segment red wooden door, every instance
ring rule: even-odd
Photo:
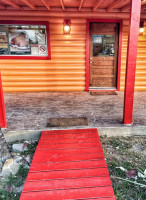
[[[117,75],[118,55],[118,35],[119,29],[118,24],[114,23],[90,23],[90,51],[89,56],[90,54],[89,63],[90,68],[89,73],[89,88],[93,89],[116,89],[117,85]]]

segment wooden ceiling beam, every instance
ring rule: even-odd
[[[107,11],[108,12],[112,11],[114,8],[120,4],[120,5],[123,4],[123,0],[120,2],[118,1],[120,0],[116,0],[115,2],[108,6]]]
[[[126,0],[128,1],[124,0],[119,0],[121,1],[117,0],[111,4],[107,9],[107,12],[110,12],[111,11],[118,6],[118,7],[123,6],[124,6],[123,9],[124,11],[124,9],[127,10],[127,7],[125,7],[129,4],[130,6],[131,0]],[[121,9],[122,9],[122,8],[121,7]]]
[[[124,12],[130,9],[130,4],[128,4],[126,5],[119,10],[122,12]]]
[[[27,0],[20,0],[22,1],[29,7],[34,10],[36,10],[36,7],[31,3]]]
[[[146,4],[142,6],[141,9],[142,10],[146,10]]]
[[[45,5],[48,10],[50,10],[51,9],[47,0],[41,0],[44,5]]]
[[[21,9],[21,7],[17,4],[13,2],[10,0],[3,0],[3,2],[8,4],[9,5],[10,5],[15,8],[17,9]]]
[[[93,11],[97,11],[96,10],[104,0],[98,0],[98,1],[93,8]]]
[[[6,7],[4,5],[0,4],[0,9],[6,9]]]
[[[63,0],[60,0],[61,5],[63,10],[65,10],[65,8]]]
[[[84,0],[81,0],[80,3],[79,8],[79,12],[81,10]]]

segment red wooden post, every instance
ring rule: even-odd
[[[137,55],[138,39],[139,28],[140,16],[141,4],[141,0],[131,0],[130,19],[130,28],[128,42],[127,56],[126,71],[125,87],[124,106],[124,124],[132,124],[133,107],[134,93],[135,78],[136,64]]]
[[[0,74],[0,128],[5,128],[7,126],[6,117],[5,108],[4,99],[2,85],[1,76],[1,72]]]

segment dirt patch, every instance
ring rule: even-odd
[[[146,137],[111,137],[109,138],[105,137],[101,137],[101,140],[105,155],[112,182],[114,190],[116,196],[116,200],[142,200],[146,199],[146,177],[144,177],[144,172],[146,168]],[[139,176],[142,174],[143,178]]]

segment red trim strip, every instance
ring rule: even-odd
[[[89,91],[89,22],[91,21],[87,20],[86,23],[86,91]]]
[[[16,25],[14,24],[19,25],[44,25],[46,26],[47,36],[47,44],[48,52],[48,56],[15,56],[11,55],[13,56],[5,55],[7,56],[2,55],[2,57],[0,54],[0,59],[26,59],[24,60],[28,59],[35,60],[33,59],[40,60],[46,60],[51,59],[50,41],[49,23],[50,22],[42,21],[41,22],[35,21],[12,21],[4,20],[0,20],[0,24],[12,24]]]
[[[117,83],[117,89],[113,91],[119,91],[120,89],[120,80],[121,64],[121,56],[122,40],[122,33],[123,21],[118,19],[87,19],[86,24],[86,91],[89,91],[89,26],[90,22],[97,22],[114,23],[118,23],[120,24],[119,37],[119,43],[118,60],[118,66]],[[107,89],[106,91],[108,91]],[[109,91],[111,91],[110,89]]]
[[[1,128],[5,128],[7,126],[6,117],[5,108],[4,99],[2,85],[1,76],[1,72],[0,75],[0,126]]]

